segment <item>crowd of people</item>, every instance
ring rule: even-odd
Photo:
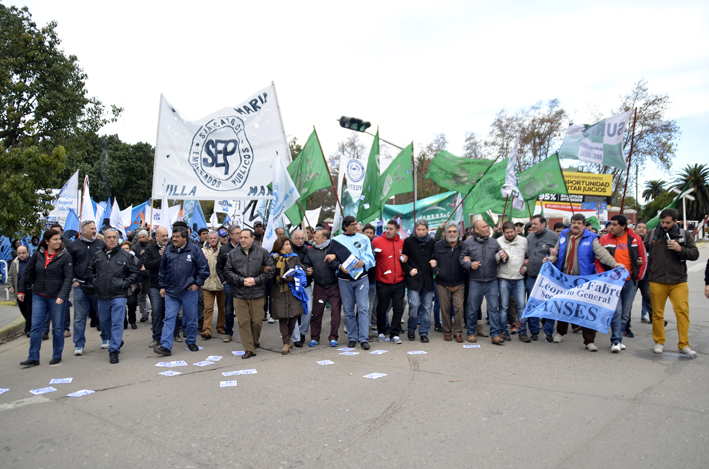
[[[217,310],[216,331],[231,343],[236,322],[244,360],[257,355],[264,321],[278,322],[285,356],[295,347],[303,347],[310,330],[310,348],[321,345],[324,312],[330,307],[330,326],[326,344],[338,347],[342,309],[348,346],[370,350],[370,339],[401,344],[403,339],[428,343],[431,326],[447,341],[476,343],[480,337],[490,337],[491,343],[501,347],[515,335],[523,344],[541,340],[559,344],[568,332],[569,323],[531,317],[520,319],[544,262],[550,262],[567,275],[586,275],[624,267],[628,272],[611,324],[610,353],[625,350],[624,338],[633,338],[630,322],[632,304],[638,289],[642,296],[642,322],[652,323],[655,354],[663,353],[665,340],[664,308],[669,298],[677,318],[679,352],[695,357],[688,338],[689,316],[686,262],[700,257],[691,234],[679,226],[677,210],[667,209],[660,214],[660,226],[649,231],[643,222],[631,229],[625,215],[614,215],[599,236],[588,228],[583,214],[572,215],[570,225],[548,228],[544,215],[534,215],[527,227],[507,221],[493,228],[480,219],[461,235],[457,224],[450,222],[432,231],[425,219],[417,220],[412,234],[402,240],[398,220],[387,221],[378,237],[375,225],[362,226],[353,216],[343,217],[342,234],[333,237],[325,226],[289,233],[281,227],[271,251],[262,248],[263,225],[259,223],[252,230],[234,225],[216,230],[200,229],[195,238],[184,221],[173,224],[171,240],[166,227],[140,230],[121,243],[119,231],[108,227],[99,235],[94,221],[82,221],[80,234],[72,241],[64,238],[60,224],[44,232],[34,253],[21,244],[9,269],[9,282],[25,321],[31,349],[23,367],[40,365],[40,347],[52,327],[52,366],[61,362],[65,336],[70,338],[70,295],[72,291],[74,356],[84,355],[87,320],[92,316],[111,364],[119,363],[124,328],[136,328],[138,307],[141,322],[152,320],[152,348],[157,355],[170,356],[175,342],[184,342],[190,351],[198,351],[197,338],[211,340]],[[572,325],[572,332],[580,332],[587,350],[597,352],[596,330]],[[483,299],[487,306],[487,318],[483,314]],[[485,332],[485,318],[489,324],[489,334]]]

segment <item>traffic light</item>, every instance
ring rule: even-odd
[[[339,121],[341,127],[355,131],[361,132],[365,132],[372,124],[357,118],[349,117],[342,116]]]

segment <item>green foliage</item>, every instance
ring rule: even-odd
[[[704,164],[696,164],[692,165],[686,165],[678,174],[672,187],[678,190],[683,190],[689,182],[689,189],[694,188],[694,190],[690,195],[695,197],[696,201],[686,200],[687,215],[687,219],[696,220],[702,220],[709,212],[709,167]],[[681,211],[682,204],[679,205]]]
[[[638,214],[638,220],[647,222],[655,217],[659,212],[670,204],[676,195],[676,194],[669,192],[665,192],[641,208]]]
[[[645,188],[642,193],[642,197],[646,200],[651,201],[661,196],[667,191],[666,186],[666,182],[662,180],[650,180],[645,182]]]
[[[3,202],[0,206],[0,225],[2,233],[11,236],[18,234],[26,235],[30,233],[38,234],[41,229],[40,219],[46,216],[51,208],[50,202],[54,199],[49,188],[56,187],[59,182],[57,175],[64,169],[65,153],[64,148],[60,146],[55,148],[50,155],[35,146],[25,148],[12,148],[0,151],[0,168],[2,168],[2,177],[0,177],[0,198]]]

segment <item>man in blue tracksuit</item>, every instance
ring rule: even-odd
[[[153,349],[156,353],[167,356],[171,355],[175,325],[180,306],[183,308],[183,328],[187,334],[186,343],[189,350],[195,352],[200,349],[196,346],[198,306],[198,291],[210,274],[208,263],[201,249],[197,244],[188,242],[188,232],[185,227],[174,227],[172,238],[173,245],[166,249],[163,253],[159,269],[159,280],[160,294],[165,300],[165,316],[161,338],[161,345]]]

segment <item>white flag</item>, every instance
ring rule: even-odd
[[[212,228],[215,228],[219,226],[218,220],[216,212],[213,212],[210,218],[210,224]]]
[[[304,218],[301,226],[302,226],[304,230],[307,226],[311,226],[314,229],[317,224],[319,220],[322,207],[312,210],[306,210]]]
[[[111,211],[109,223],[111,227],[117,229],[122,235],[124,240],[128,239],[127,238],[122,217],[122,214],[119,208],[116,197],[114,197],[113,205]]]
[[[162,197],[161,208],[158,213],[159,219],[158,226],[162,226],[166,228],[170,239],[172,236],[172,224],[170,220],[170,215],[167,195],[165,189],[165,185],[163,182],[163,192]]]
[[[132,215],[133,205],[130,205],[129,207],[119,213],[121,213],[121,218],[124,228],[125,228],[129,227],[132,223]]]
[[[161,183],[166,180],[165,191],[171,199],[217,200],[241,198],[270,198],[268,187],[272,167],[275,160],[279,159],[286,165],[290,163],[290,152],[281,121],[274,85],[271,84],[236,106],[226,107],[196,121],[188,121],[161,95],[161,100],[152,189],[152,197],[161,198]]]
[[[91,199],[90,195],[89,186],[89,178],[86,174],[84,183],[83,192],[81,212],[81,224],[85,221],[94,221],[96,220]],[[99,228],[97,225],[97,229]]]
[[[285,211],[293,205],[301,197],[282,161],[278,159],[274,162],[273,173],[273,200],[270,205],[268,218],[268,222],[264,236],[262,247],[270,251],[276,239],[275,230]]]
[[[503,197],[513,196],[512,207],[520,210],[524,209],[524,200],[517,186],[517,177],[518,155],[520,135],[518,133],[511,153],[509,158],[505,178],[505,183],[502,188],[501,191]]]
[[[49,213],[48,217],[58,219],[61,224],[66,220],[70,209],[76,210],[77,206],[78,180],[79,171],[77,170],[63,186],[57,198],[53,204],[53,210]]]

